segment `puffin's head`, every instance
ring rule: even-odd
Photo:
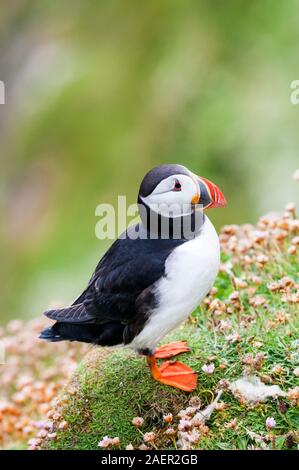
[[[195,209],[205,209],[215,207],[222,207],[226,205],[226,201],[224,196],[218,187],[207,179],[197,176],[182,165],[172,164],[166,164],[154,168],[146,174],[141,184],[139,192],[138,201],[147,207],[152,211],[162,215],[162,216],[172,218],[179,217],[194,213]]]

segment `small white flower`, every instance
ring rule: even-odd
[[[202,371],[206,374],[212,375],[214,373],[215,367],[214,363],[210,363],[212,364],[206,364],[202,366]]]
[[[266,422],[266,427],[269,429],[276,427],[276,422],[274,418],[272,417],[267,417]]]
[[[178,429],[179,431],[183,431],[187,430],[191,428],[191,422],[189,420],[185,419],[181,419],[179,425],[178,424]]]
[[[112,439],[107,436],[104,436],[102,440],[98,443],[98,446],[102,448],[107,448],[111,446],[112,444]]]
[[[233,343],[234,343],[240,340],[240,336],[238,332],[235,332],[231,334],[226,336],[225,338],[228,342]]]
[[[188,439],[191,444],[197,444],[199,442],[200,438],[200,433],[196,430],[192,430],[192,431],[189,435],[189,439]]]

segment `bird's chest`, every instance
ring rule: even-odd
[[[219,268],[220,258],[219,242],[218,237],[212,225],[196,238],[177,248],[170,256],[166,263],[165,276],[159,284],[157,293],[161,310],[171,308],[174,315],[179,317],[190,314],[211,288],[213,284]]]
[[[206,224],[198,237],[183,244],[176,248],[168,258],[165,267],[165,275],[158,281],[155,293],[158,305],[156,309],[152,313],[142,332],[135,339],[135,345],[153,348],[162,337],[185,320],[188,316],[198,305],[203,299],[211,288],[215,280],[219,268],[220,258],[219,239],[213,226],[208,219]]]

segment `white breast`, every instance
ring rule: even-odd
[[[135,349],[154,349],[157,343],[170,331],[176,327],[186,319],[204,298],[213,285],[219,268],[220,260],[220,253],[219,240],[216,232],[210,220],[206,217],[205,222],[199,234],[196,238],[185,243],[176,248],[168,258],[166,264],[165,276],[158,281],[156,294],[158,298],[159,306],[151,315],[143,330],[133,341],[129,346]]]

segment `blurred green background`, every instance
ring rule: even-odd
[[[225,210],[211,211],[210,216],[218,228],[225,223],[255,222],[258,216],[268,211],[283,209],[286,203],[298,199],[298,189],[291,177],[298,166],[299,131],[299,107],[290,103],[290,82],[299,78],[298,61],[299,29],[298,2],[294,0],[278,1],[208,1],[154,0],[147,2],[132,0],[11,0],[0,4],[0,78],[6,85],[6,104],[0,106],[1,175],[0,238],[1,248],[0,271],[0,324],[14,317],[30,317],[38,315],[53,301],[70,302],[84,287],[96,263],[110,242],[101,242],[95,238],[95,207],[102,202],[116,203],[117,195],[127,194],[130,202],[135,202],[140,180],[151,167],[164,162],[178,162],[217,183],[226,195],[230,206]]]

